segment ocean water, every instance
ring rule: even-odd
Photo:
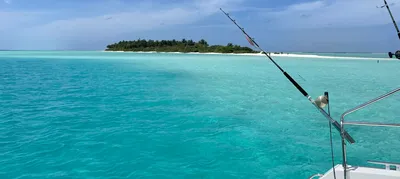
[[[162,54],[88,52],[2,51],[0,57],[0,178],[202,178],[257,178],[304,179],[313,174],[326,172],[331,166],[328,122],[318,112],[269,61],[262,57],[222,55]],[[285,58],[276,56],[275,60],[305,88],[314,98],[326,91],[330,94],[332,116],[336,119],[347,109],[399,87],[400,60],[381,60],[379,64],[374,60]],[[400,130],[395,128],[348,126],[347,130],[358,142],[348,146],[348,162],[352,165],[367,165],[366,160],[379,160],[400,162],[399,140]],[[395,95],[362,111],[349,115],[345,120],[356,121],[399,122],[400,95]],[[340,138],[333,128],[335,157],[335,164],[341,163]]]

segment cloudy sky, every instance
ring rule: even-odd
[[[128,40],[141,38],[150,39],[179,39],[183,38],[197,40],[204,38],[211,44],[225,44],[230,42],[242,45],[248,45],[246,40],[239,30],[219,11],[220,7],[231,14],[265,50],[278,51],[335,52],[385,52],[400,49],[400,41],[397,36],[386,9],[380,9],[375,7],[383,4],[383,0],[216,0],[3,0],[0,4],[0,49],[51,50],[102,50],[108,44],[122,40]],[[395,3],[391,7],[394,17],[400,20],[400,0],[386,0],[390,3]]]

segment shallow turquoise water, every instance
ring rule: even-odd
[[[0,52],[0,178],[238,178],[306,178],[315,173],[323,173],[331,167],[329,142],[328,123],[270,62],[261,57],[217,55],[162,54],[109,53],[99,52],[22,52]],[[393,89],[399,87],[400,61],[382,61],[378,64],[373,60],[342,60],[289,58],[277,57],[277,61],[314,97],[330,91],[332,116],[337,119],[347,109]],[[399,139],[400,130],[396,129],[364,127],[347,127],[358,143],[348,146],[348,160],[351,165],[363,165],[370,159],[400,162]],[[399,122],[400,94],[350,116],[348,120]],[[340,163],[339,139],[336,130],[334,134],[336,163]]]

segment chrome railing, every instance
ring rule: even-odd
[[[379,123],[363,122],[345,122],[345,116],[359,110],[364,108],[372,104],[388,97],[400,91],[400,87],[396,89],[391,91],[385,94],[371,100],[355,107],[349,110],[348,110],[341,115],[340,123],[341,127],[342,153],[342,160],[343,158],[342,164],[344,171],[344,179],[347,179],[347,163],[346,152],[345,133],[344,125],[355,125],[370,126],[374,126],[395,127],[400,127],[400,124]],[[373,162],[376,164],[382,164],[386,166],[386,168],[391,166],[395,166],[398,171],[399,169],[400,164],[389,163],[385,162],[370,161],[370,163]]]
[[[316,177],[322,178],[321,177],[324,175],[317,173],[319,174],[315,174],[308,178],[309,179],[314,179]]]

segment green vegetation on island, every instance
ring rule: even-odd
[[[220,53],[258,53],[252,49],[248,47],[243,47],[229,43],[225,46],[221,45],[210,45],[203,39],[197,42],[190,40],[183,39],[180,41],[174,39],[172,40],[153,40],[137,39],[139,40],[127,41],[121,41],[107,46],[106,51],[145,51],[168,52],[184,52],[182,53],[190,52],[194,52],[205,53],[209,52]]]

